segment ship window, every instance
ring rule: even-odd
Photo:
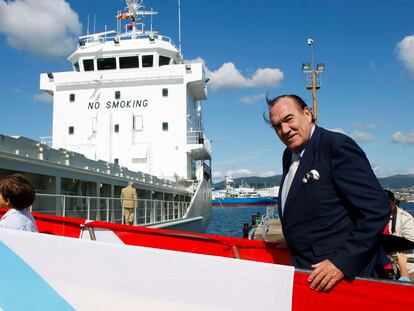
[[[159,66],[169,65],[170,59],[169,57],[164,56],[160,55],[159,58]]]
[[[74,133],[74,127],[73,126],[69,126],[68,130],[68,134],[71,135],[75,134]]]
[[[94,63],[93,59],[86,59],[82,61],[84,62],[83,63],[84,71],[94,71]]]
[[[116,91],[115,94],[115,99],[120,99],[121,95],[120,91]]]
[[[138,56],[133,56],[129,57],[120,57],[119,59],[120,67],[121,69],[130,68],[138,68],[139,66],[139,60]]]
[[[162,130],[164,131],[168,131],[168,122],[163,122],[162,125]]]
[[[119,124],[115,124],[114,127],[114,131],[115,133],[119,133]]]
[[[112,57],[110,58],[101,58],[97,59],[97,64],[98,70],[105,70],[116,69],[116,58]]]
[[[119,164],[119,159],[117,158],[115,158],[114,161],[115,164]]]
[[[142,66],[145,67],[153,67],[153,55],[143,55],[142,58]]]
[[[73,66],[75,71],[79,72],[80,70],[79,66],[79,62],[75,62]]]
[[[74,102],[75,100],[75,94],[70,94],[69,98],[70,102]]]
[[[143,131],[143,116],[141,115],[134,115],[133,118],[133,130],[136,131]]]
[[[167,97],[168,95],[168,88],[163,88],[162,91],[162,95],[163,97]]]

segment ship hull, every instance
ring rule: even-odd
[[[212,205],[215,206],[272,206],[277,205],[277,197],[257,197],[253,198],[243,197],[233,197],[235,198],[230,198],[216,199],[212,200]]]

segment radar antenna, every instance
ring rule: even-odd
[[[119,21],[126,20],[130,21],[126,26],[126,32],[141,33],[145,33],[144,26],[145,26],[144,19],[145,15],[154,15],[159,13],[153,10],[149,11],[145,11],[144,0],[126,0],[126,7],[124,13],[118,12],[116,16]],[[138,29],[137,31],[137,27],[139,27]]]

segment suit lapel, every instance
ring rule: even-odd
[[[316,126],[313,134],[310,141],[307,143],[303,157],[301,157],[299,165],[294,178],[292,182],[290,190],[284,206],[284,212],[283,214],[284,218],[287,217],[299,194],[300,194],[300,190],[302,186],[302,180],[306,173],[310,171],[314,162],[316,150],[316,147],[319,135],[318,127]]]

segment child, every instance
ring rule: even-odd
[[[32,206],[35,196],[34,189],[30,181],[21,174],[14,174],[0,179],[0,207],[8,208],[9,210],[0,220],[0,228],[4,228],[35,232],[38,232],[33,216],[27,211],[27,207]]]

